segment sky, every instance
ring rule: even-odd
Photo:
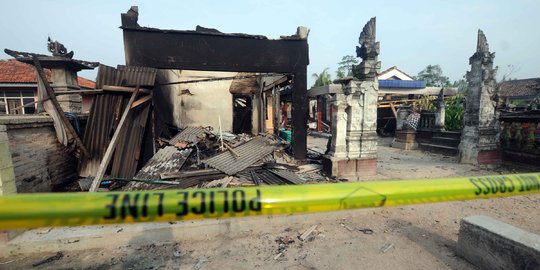
[[[486,35],[491,51],[496,53],[495,65],[499,67],[498,78],[511,72],[510,77],[519,79],[523,78],[540,77],[540,30],[540,0],[485,0],[479,1],[465,0],[443,1],[326,1],[208,1],[204,0],[156,1],[3,1],[0,13],[0,59],[10,58],[3,52],[4,48],[21,51],[47,54],[46,43],[48,36],[63,43],[68,49],[75,51],[75,59],[100,62],[112,66],[125,63],[122,34],[120,27],[120,13],[126,12],[133,4],[139,7],[139,25],[165,29],[194,30],[196,25],[217,29],[225,33],[243,33],[264,35],[270,38],[294,34],[298,25],[310,28],[308,40],[310,61],[308,68],[308,86],[315,80],[310,75],[329,68],[333,79],[339,62],[344,55],[355,55],[359,34],[367,21],[372,17],[377,17],[377,37],[381,49],[379,58],[383,69],[395,66],[414,77],[429,64],[438,64],[451,81],[462,79],[469,67],[468,59],[476,51],[477,29],[482,29]],[[80,76],[95,80],[96,70],[80,72]]]

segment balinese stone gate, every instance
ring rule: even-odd
[[[377,75],[380,70],[381,64],[378,60],[379,50],[379,42],[376,42],[376,19],[372,18],[364,27],[359,39],[361,47],[357,47],[357,56],[362,58],[362,62],[353,68],[354,77],[340,81],[343,85],[343,93],[337,93],[331,102],[334,108],[331,146],[324,160],[325,171],[333,176],[342,177],[357,181],[361,176],[377,175],[377,136],[376,132],[378,85]]]
[[[464,117],[464,126],[462,133],[461,142],[459,148],[459,159],[461,163],[480,164],[491,164],[500,162],[501,158],[500,151],[498,150],[499,136],[499,127],[497,107],[498,100],[497,99],[495,76],[496,71],[493,67],[493,60],[496,53],[491,53],[485,36],[483,32],[479,29],[478,33],[477,50],[469,60],[471,67],[471,71],[467,73],[466,77],[468,84],[468,88],[465,94],[466,98],[466,105]]]

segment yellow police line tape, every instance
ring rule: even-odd
[[[540,173],[434,179],[366,182],[288,186],[265,186],[241,188],[180,190],[157,190],[129,192],[24,194],[0,196],[0,229],[6,229],[122,223],[166,221],[229,217],[257,216],[342,210],[347,209],[427,203],[520,195],[535,193],[540,193]]]

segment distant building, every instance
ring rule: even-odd
[[[0,115],[5,114],[32,114],[36,112],[37,108],[37,102],[21,108],[22,105],[31,103],[37,100],[37,78],[35,68],[28,64],[23,63],[14,59],[0,60]],[[95,82],[82,77],[78,77],[78,83],[81,89],[95,89]],[[91,96],[83,96],[83,112],[87,112],[91,105]],[[45,73],[48,80],[52,83],[51,76],[51,71],[45,68]]]
[[[412,99],[416,98],[420,95],[426,96],[433,95],[438,95],[441,89],[444,89],[443,92],[445,96],[449,96],[457,94],[457,88],[447,87],[432,87],[426,86],[426,82],[415,80],[413,77],[402,71],[395,66],[394,66],[382,72],[378,75],[379,85],[379,99],[382,100],[401,99],[405,98]]]
[[[530,78],[528,79],[512,80],[499,83],[499,97],[503,100],[506,107],[515,109],[520,110],[527,109],[530,104],[536,99],[540,99],[540,78]]]

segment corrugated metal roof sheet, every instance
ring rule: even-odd
[[[116,147],[111,171],[111,175],[123,178],[130,178],[134,176],[136,172],[138,163],[141,153],[141,147],[150,109],[150,104],[147,103],[143,105],[133,109],[128,116],[128,120],[124,127],[120,136],[121,140]]]
[[[154,86],[156,77],[157,69],[148,67],[132,66],[128,66],[118,65],[117,69],[118,73],[117,78],[116,85],[125,86]]]
[[[256,137],[234,149],[239,155],[238,159],[228,151],[221,153],[202,162],[229,175],[233,175],[240,171],[245,169],[248,167],[274,151],[275,146],[265,139],[260,137]]]
[[[94,96],[92,105],[85,129],[85,133],[83,139],[83,143],[88,150],[91,156],[91,158],[84,156],[81,159],[79,167],[79,176],[86,177],[90,175],[95,175],[100,165],[102,159],[115,130],[125,106],[127,104],[129,97],[119,94],[101,94]]]
[[[192,152],[191,148],[180,150],[173,146],[167,146],[159,150],[144,166],[135,176],[136,179],[160,180],[160,173],[167,173],[178,172],[182,167],[186,160]],[[165,188],[160,185],[150,184],[139,182],[129,182],[125,187],[124,185],[123,190],[143,190]],[[187,185],[171,185],[172,188],[185,188],[193,185],[185,183]],[[194,185],[198,183],[197,182],[193,184]]]
[[[283,170],[271,169],[269,171],[286,180],[293,184],[301,184],[305,182],[304,180],[299,177],[296,173],[287,170]]]
[[[194,143],[198,142],[200,139],[198,138],[204,134],[206,130],[204,128],[200,127],[186,127],[186,128],[169,140],[169,144],[174,145],[179,142],[183,142]]]
[[[104,65],[100,65],[98,71],[96,82],[96,88],[101,88],[105,85],[128,86],[154,86],[157,72],[157,69],[147,67],[131,66],[126,66],[120,65],[116,68]]]
[[[399,80],[379,80],[379,88],[399,88],[414,89],[418,89],[425,88],[426,86],[426,82],[424,81],[419,81]]]
[[[159,150],[145,165],[136,175],[135,178],[142,179],[149,179],[156,180],[160,179],[160,173],[169,173],[176,172],[180,171],[187,158],[192,152],[192,148],[189,148],[181,150],[173,146],[167,146]]]
[[[82,157],[79,168],[79,175],[84,177],[96,174],[111,139],[116,129],[121,116],[124,111],[129,99],[129,95],[116,93],[107,93],[94,96],[93,101],[83,139],[83,143],[90,153],[91,158],[86,157]],[[119,142],[116,148],[112,163],[111,176],[128,178],[134,176],[137,169],[138,160],[140,155],[142,142],[150,108],[149,103],[132,110],[128,116],[127,121],[122,132],[118,138]],[[99,65],[98,74],[96,81],[97,86],[100,88],[104,85],[117,85],[118,79],[122,72],[118,72],[115,68],[104,65]],[[126,72],[132,72],[129,67]]]

